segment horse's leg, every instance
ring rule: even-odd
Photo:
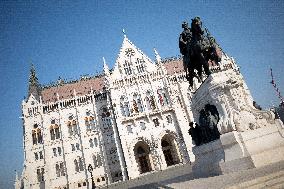
[[[197,77],[200,83],[202,83],[203,78],[202,75],[202,64],[197,64],[199,65],[196,65],[197,74],[198,76]]]
[[[191,66],[188,66],[188,80],[191,87],[193,87],[193,78],[194,74],[193,76],[194,72],[194,68],[193,65],[189,65]]]
[[[208,60],[205,59],[202,53],[200,55],[200,61],[202,66],[203,66],[205,74],[208,76],[211,74],[211,70],[210,72],[209,67]]]

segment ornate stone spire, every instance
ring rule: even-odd
[[[159,54],[155,48],[154,49],[155,57],[158,64],[161,62],[161,58]]]
[[[125,39],[126,37],[126,32],[124,28],[123,27],[122,32],[124,36]]]
[[[105,75],[108,76],[110,75],[109,69],[107,65],[104,57],[103,58],[103,70]]]
[[[41,87],[38,81],[38,79],[36,75],[35,69],[33,63],[31,66],[29,78],[29,83],[28,98],[29,98],[31,94],[38,100],[40,99],[41,91]]]

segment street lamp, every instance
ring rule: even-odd
[[[92,189],[95,189],[96,187],[94,181],[92,171],[93,173],[93,168],[91,164],[89,164],[88,167],[88,171],[90,172],[92,181]]]

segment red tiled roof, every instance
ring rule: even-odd
[[[165,63],[162,65],[164,65],[166,69],[168,74],[173,75],[175,73],[183,72],[184,70],[183,66],[183,62],[182,59],[176,59],[178,60],[173,60]]]
[[[73,83],[67,83],[62,85],[54,86],[48,88],[44,88],[41,93],[42,95],[42,100],[44,103],[51,102],[55,102],[57,99],[57,93],[59,96],[59,100],[63,99],[72,98],[74,94],[74,88],[75,90],[77,95],[80,96],[85,95],[90,93],[92,87],[93,91],[100,91],[103,89],[104,85],[103,77],[98,77],[94,78],[82,80],[79,80]],[[173,75],[171,74],[182,72],[183,70],[183,64],[182,59],[179,59],[175,60],[171,60],[162,64],[164,65],[166,69],[168,74]]]
[[[98,78],[94,78],[83,80],[78,80],[77,82],[73,83],[69,83],[48,88],[43,89],[42,94],[42,100],[44,103],[49,102],[55,102],[57,99],[57,92],[59,96],[59,99],[65,99],[73,97],[74,92],[74,88],[75,90],[77,95],[80,96],[90,93],[91,89],[91,88],[95,91],[99,91],[103,89],[104,84],[103,79],[103,77],[96,77]]]

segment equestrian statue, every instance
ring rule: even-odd
[[[180,35],[179,40],[179,45],[180,51],[183,56],[183,63],[184,69],[186,73],[186,77],[191,87],[193,86],[193,78],[196,77],[200,83],[202,81],[202,69],[208,77],[212,73],[209,69],[209,61],[211,65],[217,65],[221,60],[221,49],[217,43],[216,43],[214,38],[212,37],[207,29],[203,30],[202,25],[201,19],[198,17],[194,17],[196,18],[192,19],[191,28],[189,28],[187,22],[183,22],[182,25],[183,31]],[[195,69],[198,73],[196,75]]]

